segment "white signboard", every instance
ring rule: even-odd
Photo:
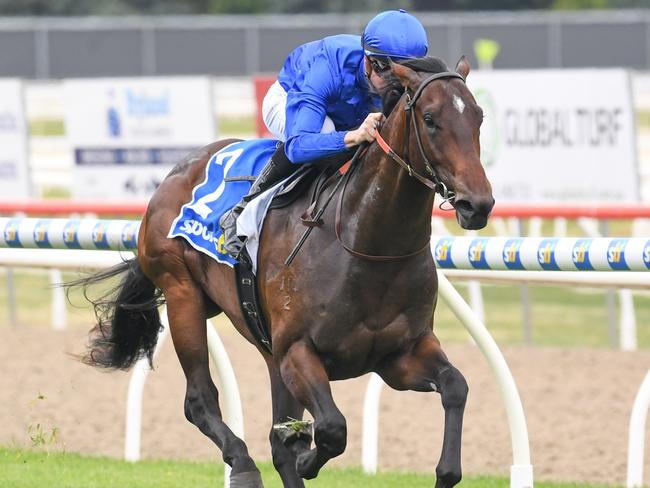
[[[27,132],[23,101],[23,86],[19,80],[0,80],[0,194],[1,198],[14,197],[30,197],[30,183],[28,167],[27,138]]]
[[[639,180],[637,172],[635,127],[629,75],[625,70],[557,70],[472,72],[468,78],[468,85],[486,115],[481,131],[482,161],[492,185],[496,202],[544,203],[549,202],[639,201]]]
[[[78,198],[144,199],[150,196],[172,167],[191,151],[214,141],[216,137],[215,123],[212,111],[210,81],[208,77],[172,78],[128,78],[69,80],[64,81],[66,131],[74,154],[73,195]]]

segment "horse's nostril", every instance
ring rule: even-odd
[[[473,215],[489,215],[492,209],[494,203],[494,199],[477,199],[473,200],[465,199],[456,200],[454,205],[457,212],[468,218]]]
[[[457,212],[459,212],[464,215],[470,215],[474,212],[474,208],[472,204],[469,200],[456,200],[454,204],[454,206]]]
[[[488,199],[481,199],[474,202],[473,207],[475,211],[479,214],[484,215],[489,215],[494,205],[494,201],[493,197]]]

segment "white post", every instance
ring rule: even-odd
[[[129,383],[127,396],[127,400],[125,428],[125,452],[124,457],[126,461],[136,462],[140,459],[141,453],[141,425],[142,413],[143,391],[147,376],[151,370],[147,358],[141,358],[134,366]],[[169,332],[169,325],[166,311],[166,307],[162,307],[159,312],[163,329],[159,332],[157,343],[154,352],[154,358],[156,357]]]
[[[641,385],[634,402],[630,419],[629,429],[628,452],[627,481],[627,488],[640,488],[643,484],[644,454],[644,448],[646,432],[646,422],[648,411],[650,407],[650,369]]]
[[[623,289],[618,291],[620,311],[619,312],[619,337],[621,350],[626,351],[633,351],[637,349],[637,332],[635,312],[633,298],[631,290],[627,289]]]
[[[500,236],[504,236],[509,235],[508,226],[503,218],[499,217],[494,218],[490,219],[490,223],[491,223],[495,230],[495,235]]]
[[[577,219],[576,218],[576,222],[585,234],[590,237],[600,237],[601,233],[598,224],[598,220],[591,218],[582,217]]]
[[[567,219],[562,217],[556,217],[554,220],[554,236],[557,237],[566,237],[567,231]]]
[[[482,290],[480,282],[476,281],[469,281],[467,284],[468,288],[469,298],[469,304],[472,309],[482,322],[485,323],[485,313],[484,302],[482,294]],[[474,231],[467,231],[466,235],[476,236],[478,232]]]
[[[379,406],[381,393],[384,383],[380,376],[372,372],[368,383],[364,400],[362,423],[362,466],[364,473],[376,475],[378,463],[378,440],[379,418]]]
[[[215,366],[222,392],[224,420],[234,433],[243,440],[244,436],[243,416],[239,391],[233,369],[220,337],[209,320],[206,325],[209,354]],[[144,386],[150,370],[147,358],[142,358],[136,364],[132,373],[129,385],[127,399],[125,442],[125,461],[138,461],[140,457],[141,435],[142,401]],[[161,323],[163,327],[159,335],[154,354],[155,359],[169,331],[169,324],[165,306],[160,311]],[[230,467],[225,463],[224,487],[229,488],[230,484]]]
[[[522,310],[523,339],[525,344],[529,345],[533,343],[533,331],[532,308],[531,304],[530,291],[528,283],[522,283],[520,286],[520,299]],[[529,235],[532,237],[538,237],[541,233],[543,220],[538,217],[534,217],[529,220]],[[510,223],[511,235],[518,236],[524,236],[524,220],[520,218],[511,218]]]
[[[244,441],[244,429],[243,414],[239,390],[233,368],[225,348],[220,338],[211,321],[207,322],[207,333],[209,354],[216,369],[218,379],[223,395],[221,395],[222,401],[223,420],[233,432],[237,436]],[[230,475],[231,469],[229,465],[224,464],[224,487],[229,488],[230,484]]]
[[[637,350],[637,332],[635,312],[632,292],[628,289],[618,289],[619,305],[619,346],[621,350],[628,351]],[[576,221],[584,232],[591,237],[600,237],[601,235],[597,220],[588,218],[581,218]],[[610,323],[610,340],[615,340],[615,325]]]
[[[438,270],[439,294],[472,336],[484,354],[497,379],[505,405],[511,436],[513,455],[513,464],[511,468],[510,488],[533,488],[533,470],[530,459],[530,454],[526,421],[520,397],[512,375],[502,354],[495,342],[485,327],[477,318],[470,308],[440,270]]]
[[[52,328],[55,330],[64,330],[67,326],[67,314],[65,292],[62,286],[63,280],[61,272],[59,269],[51,269],[49,272],[50,284],[52,288],[52,308],[51,312],[52,316]]]
[[[470,305],[483,322],[485,321],[485,311],[481,285],[479,281],[470,281],[468,284],[468,288]],[[451,235],[451,234],[444,224],[442,218],[438,217],[432,217],[432,233],[438,235]],[[499,231],[498,230],[497,235],[506,235],[505,228],[503,219],[497,218],[491,221]],[[504,232],[503,234],[499,234],[500,230]],[[473,344],[473,341],[470,336],[470,340]],[[501,229],[497,224],[501,224]]]
[[[9,267],[5,269],[6,276],[7,298],[9,313],[9,320],[11,325],[13,326],[17,325],[17,317],[15,289],[14,269]]]
[[[467,285],[469,294],[469,300],[470,306],[478,318],[482,323],[485,323],[485,314],[484,301],[483,299],[481,285],[479,281],[468,281]]]

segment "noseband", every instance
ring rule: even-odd
[[[424,162],[425,168],[430,177],[428,178],[415,171],[411,165],[398,155],[394,151],[386,142],[377,131],[376,140],[384,152],[407,171],[410,176],[441,195],[445,201],[452,201],[454,197],[454,192],[448,188],[442,181],[424,152],[413,109],[421,95],[424,88],[435,80],[446,78],[458,78],[466,82],[460,74],[453,72],[440,72],[432,75],[424,80],[418,87],[412,97],[406,92],[406,99],[405,110],[407,114],[407,122],[405,126],[404,154],[408,154],[408,148],[410,132],[410,126],[413,125],[419,149]],[[406,259],[418,255],[430,247],[430,238],[416,251],[401,255],[373,255],[359,252],[344,243],[341,238],[341,216],[345,191],[348,183],[357,166],[356,163],[361,152],[358,149],[350,167],[345,176],[339,182],[343,181],[343,187],[339,195],[335,217],[335,233],[337,240],[344,249],[357,258],[372,261],[392,261]],[[332,194],[338,189],[338,183]]]
[[[460,74],[453,72],[440,72],[432,75],[424,80],[418,87],[412,97],[405,91],[406,100],[405,109],[408,118],[405,128],[405,139],[404,154],[408,154],[408,147],[410,132],[410,124],[414,126],[417,142],[426,170],[431,178],[427,178],[414,170],[412,166],[398,155],[393,150],[377,131],[376,141],[384,152],[407,171],[409,175],[442,196],[445,201],[452,201],[454,197],[454,191],[448,189],[441,180],[425,153],[417,126],[413,109],[421,95],[424,88],[432,82],[438,79],[449,78],[457,78],[466,81]],[[335,233],[337,240],[346,251],[358,258],[371,261],[392,261],[406,259],[417,255],[430,248],[430,238],[416,251],[401,255],[374,255],[362,253],[345,244],[341,237],[341,229],[343,201],[347,186],[353,174],[358,166],[359,158],[366,148],[365,142],[357,150],[350,163],[350,167],[343,177],[339,179],[324,204],[314,217],[310,217],[307,224],[308,228],[285,261],[285,266],[289,266],[315,226],[309,224],[322,225],[321,217],[329,203],[342,185],[339,195],[335,215]]]
[[[378,133],[376,139],[379,145],[386,154],[408,171],[408,174],[429,188],[439,193],[445,201],[452,201],[455,196],[453,190],[448,189],[435,170],[425,153],[415,117],[414,108],[422,93],[425,87],[435,80],[449,78],[456,78],[461,79],[465,84],[465,80],[459,73],[448,71],[433,74],[421,82],[412,97],[408,92],[405,92],[406,100],[404,108],[407,115],[407,121],[405,125],[403,154],[408,154],[408,148],[410,136],[410,127],[413,125],[419,150],[423,160],[425,169],[429,176],[428,178],[414,170],[412,166],[395,152]]]

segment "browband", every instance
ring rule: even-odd
[[[435,73],[427,78],[421,82],[413,96],[408,99],[404,110],[408,111],[414,106],[421,94],[424,88],[430,83],[438,79],[445,78],[456,78],[460,79],[465,83],[466,81],[464,77],[458,73],[450,71]]]

